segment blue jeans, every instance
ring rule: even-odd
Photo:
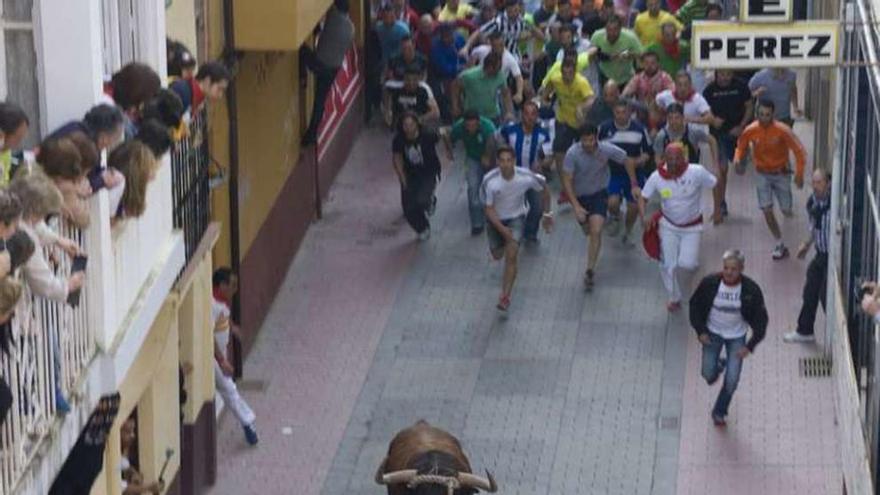
[[[526,200],[528,204],[529,210],[526,216],[524,231],[524,238],[528,240],[537,240],[539,229],[543,214],[543,203],[542,192],[530,189],[526,193]]]
[[[485,221],[484,206],[480,200],[479,193],[482,182],[486,171],[480,160],[476,160],[465,155],[466,178],[467,184],[469,215],[472,229],[485,228]]]
[[[727,416],[730,403],[739,381],[742,367],[742,359],[736,354],[746,343],[745,336],[735,339],[726,339],[716,334],[709,332],[710,343],[703,346],[702,369],[702,377],[711,385],[718,379],[721,372],[720,360],[722,348],[726,348],[726,357],[727,361],[724,376],[724,381],[712,411],[713,416],[723,418]]]

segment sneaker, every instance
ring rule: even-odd
[[[570,202],[567,196],[564,191],[562,193],[561,191],[557,199],[557,204],[560,205],[566,204],[570,203]]]
[[[501,296],[496,306],[498,310],[505,312],[507,311],[510,305],[510,300],[509,296]]]
[[[71,408],[68,402],[61,391],[56,391],[55,398],[56,413],[63,416],[70,412]]]
[[[246,440],[249,445],[254,446],[260,441],[258,437],[257,432],[253,424],[243,426],[244,434]]]
[[[418,234],[418,240],[422,242],[426,241],[430,239],[431,233],[430,228],[426,228],[425,230]]]
[[[815,342],[815,335],[811,334],[808,335],[799,333],[796,331],[792,331],[783,335],[783,341],[787,343],[806,343]]]
[[[778,244],[774,249],[772,253],[772,258],[775,260],[781,260],[789,256],[789,251],[787,247],[783,244]]]
[[[592,291],[594,284],[594,273],[592,269],[587,269],[584,276],[584,282],[585,290],[588,292]]]
[[[471,230],[471,235],[473,236],[477,236],[483,233],[484,231],[484,227],[472,227]]]
[[[630,236],[630,234],[626,233],[625,233],[622,238],[622,243],[623,247],[630,248],[631,248],[635,247],[635,243]]]
[[[666,306],[668,311],[671,312],[675,312],[681,309],[681,302],[679,301],[669,301]]]
[[[608,234],[609,236],[613,237],[619,234],[622,226],[621,220],[617,217],[609,216],[608,221],[604,229]]]
[[[428,207],[427,214],[429,217],[434,215],[434,214],[436,210],[437,200],[436,196],[432,196],[432,198],[430,206]]]
[[[725,418],[722,416],[717,415],[713,413],[712,412],[711,417],[714,425],[719,428],[724,427],[727,425]]]
[[[727,217],[729,213],[728,210],[728,206],[726,202],[726,200],[722,200],[720,206],[722,217]]]

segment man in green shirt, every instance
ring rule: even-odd
[[[491,168],[495,151],[495,141],[494,136],[496,128],[492,121],[479,115],[476,110],[467,110],[462,118],[458,119],[449,130],[441,129],[441,135],[450,161],[454,161],[453,145],[459,140],[463,142],[465,153],[464,160],[468,192],[469,215],[472,235],[478,235],[482,233],[485,227],[485,218],[484,209],[479,197],[479,191],[485,172]]]
[[[451,90],[451,105],[452,115],[457,117],[462,114],[462,111],[475,110],[479,115],[495,122],[499,122],[500,113],[498,108],[497,99],[500,91],[505,113],[505,120],[513,120],[513,109],[510,91],[507,85],[507,80],[501,72],[501,56],[496,53],[489,53],[484,60],[482,66],[476,66],[461,72],[453,84]]]
[[[705,20],[707,17],[707,11],[709,4],[709,0],[689,0],[677,11],[676,16],[680,22],[684,25],[686,31],[690,32],[691,25],[694,20]]]
[[[612,16],[608,20],[604,29],[600,29],[594,33],[590,41],[592,46],[588,52],[591,59],[595,56],[599,61],[600,83],[604,85],[605,81],[613,79],[623,88],[635,73],[633,62],[641,55],[643,48],[637,36],[630,29],[623,29],[621,19],[617,16]]]
[[[674,77],[680,71],[685,69],[690,59],[690,46],[688,41],[679,39],[676,25],[670,21],[661,26],[661,39],[647,47],[646,51],[652,52],[657,54],[659,64],[662,70]]]

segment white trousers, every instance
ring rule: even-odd
[[[678,269],[692,271],[699,267],[699,257],[701,233],[700,227],[696,227],[685,229],[670,227],[665,220],[661,220],[659,231],[662,251],[660,264],[662,281],[669,294],[669,301],[680,302],[682,299],[682,285],[679,279]]]
[[[216,391],[221,395],[225,404],[232,412],[236,417],[243,427],[252,424],[255,420],[255,415],[249,406],[241,396],[234,381],[231,377],[224,375],[222,370],[215,360],[214,364],[215,382]]]
[[[222,398],[227,407],[229,407],[243,427],[252,424],[255,420],[255,415],[249,406],[241,396],[233,379],[225,375],[216,360],[214,362],[215,384],[215,388]],[[229,336],[229,331],[215,332],[215,340],[220,349],[225,352],[227,347]]]

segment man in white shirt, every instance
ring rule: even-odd
[[[694,124],[700,126],[700,129],[709,132],[709,126],[714,120],[710,106],[701,93],[694,90],[690,74],[682,69],[675,77],[675,85],[674,89],[660,92],[656,97],[656,104],[664,113],[671,103],[679,103],[683,106],[684,112],[685,122]]]
[[[514,150],[507,146],[500,146],[495,153],[498,167],[485,175],[481,188],[480,195],[485,207],[485,214],[488,221],[487,231],[491,255],[496,261],[504,257],[505,263],[501,294],[497,306],[500,311],[507,311],[510,304],[510,297],[517,272],[517,255],[525,224],[525,219],[529,209],[526,199],[526,193],[531,190],[543,192],[543,223],[545,231],[549,232],[553,224],[553,215],[551,209],[551,197],[544,177],[525,168],[516,167],[516,158]]]
[[[505,46],[504,37],[500,31],[494,31],[488,37],[489,43],[481,45],[473,49],[470,55],[472,65],[482,65],[483,61],[489,53],[497,53],[502,59],[501,72],[504,77],[508,78],[512,75],[515,82],[515,91],[513,97],[514,102],[518,104],[522,102],[524,86],[524,82],[519,64],[516,58]]]
[[[715,188],[717,178],[699,164],[689,164],[685,159],[684,147],[679,143],[671,143],[666,147],[664,155],[665,163],[661,163],[648,179],[639,198],[639,210],[644,224],[648,224],[645,218],[646,198],[651,198],[656,194],[660,196],[661,204],[661,215],[659,221],[659,231],[661,243],[661,275],[664,285],[669,293],[667,308],[671,313],[681,308],[682,288],[677,273],[678,269],[691,271],[698,267],[699,260],[700,235],[703,228],[703,218],[701,204],[703,190]],[[720,207],[716,204],[715,211]]]

